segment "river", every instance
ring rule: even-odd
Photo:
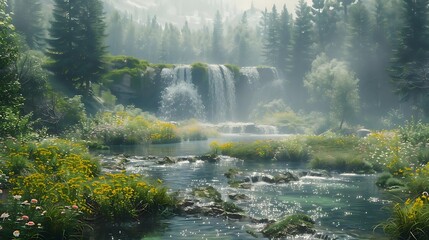
[[[251,174],[255,172],[274,175],[285,171],[298,172],[306,170],[305,164],[288,164],[283,162],[267,161],[262,162],[241,160],[224,157],[221,161],[214,163],[199,161],[191,163],[183,162],[171,165],[144,165],[139,157],[148,155],[161,156],[176,156],[201,155],[209,151],[209,144],[212,140],[221,141],[250,141],[263,138],[255,135],[226,135],[221,138],[204,141],[185,142],[174,144],[138,146],[120,146],[112,147],[110,151],[102,153],[106,155],[127,154],[132,156],[131,161],[127,166],[127,171],[142,174],[157,179],[161,179],[167,187],[174,191],[180,190],[184,191],[200,186],[212,186],[221,192],[224,200],[229,201],[228,194],[242,193],[249,196],[249,200],[241,200],[235,203],[246,211],[247,215],[258,218],[278,219],[293,213],[304,213],[310,215],[316,222],[316,229],[318,233],[325,234],[333,239],[368,239],[383,238],[382,230],[378,228],[374,230],[375,226],[387,218],[389,213],[383,208],[390,204],[388,195],[375,186],[376,175],[364,175],[332,173],[332,177],[303,177],[298,181],[285,184],[275,184],[259,183],[253,184],[251,189],[238,189],[230,187],[224,174],[231,168],[238,168],[242,171]],[[118,224],[102,232],[97,239],[252,239],[256,238],[247,232],[261,229],[261,225],[253,224],[248,221],[228,220],[224,218],[191,216],[177,216],[155,223]],[[291,239],[314,239],[314,236],[301,236]],[[287,136],[262,136],[266,138],[278,138]]]

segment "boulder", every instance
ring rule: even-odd
[[[284,238],[292,236],[307,234],[313,234],[317,231],[314,230],[314,221],[308,216],[304,214],[296,214],[294,215],[288,216],[283,219],[271,224],[269,224],[262,230],[262,234],[266,237],[271,239],[274,238]]]

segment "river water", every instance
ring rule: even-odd
[[[338,239],[367,239],[384,238],[381,229],[374,229],[376,225],[388,218],[388,212],[383,208],[391,203],[387,200],[389,196],[375,186],[376,175],[338,174],[333,172],[331,177],[302,177],[299,181],[281,184],[254,183],[251,189],[238,189],[229,187],[224,173],[233,168],[238,168],[251,176],[254,172],[274,175],[281,172],[289,171],[297,173],[306,169],[305,164],[289,164],[281,162],[267,161],[262,162],[241,160],[225,157],[217,163],[210,163],[201,161],[193,162],[183,162],[172,165],[146,165],[142,163],[138,156],[176,156],[201,155],[208,152],[210,140],[225,141],[250,141],[261,138],[261,136],[246,136],[228,135],[218,139],[213,139],[206,141],[184,142],[176,144],[155,145],[143,146],[113,147],[107,155],[111,155],[123,153],[133,156],[127,168],[129,172],[140,173],[155,179],[162,179],[166,186],[174,191],[180,190],[185,191],[200,186],[212,186],[221,192],[224,200],[229,201],[228,194],[243,193],[250,199],[234,202],[246,211],[248,215],[257,218],[279,219],[292,213],[304,213],[310,215],[316,222],[316,232]],[[255,232],[264,226],[245,221],[231,220],[220,217],[178,216],[155,223],[136,223],[132,225],[119,224],[110,228],[99,236],[99,239],[254,239],[256,238],[247,232]],[[292,239],[315,239],[315,236],[301,236]],[[264,136],[264,138],[284,137],[286,136]]]

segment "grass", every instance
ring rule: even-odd
[[[274,160],[288,162],[308,162],[310,167],[315,169],[332,170],[343,172],[368,173],[374,172],[373,165],[368,161],[364,159],[362,154],[358,149],[361,139],[351,136],[306,136],[304,137],[292,137],[279,141],[274,141],[270,140],[241,143],[231,142],[220,144],[216,142],[212,142],[211,147],[213,153],[226,155],[247,160]]]
[[[88,231],[92,230],[86,226],[92,222],[88,219],[96,219],[106,221],[128,221],[150,216],[159,216],[174,207],[174,201],[160,181],[143,180],[143,176],[124,172],[116,173],[101,173],[98,159],[91,156],[86,148],[78,143],[60,139],[50,139],[40,142],[27,143],[8,141],[1,150],[0,158],[5,160],[0,162],[0,185],[2,192],[8,192],[8,198],[0,200],[0,214],[2,214],[0,234],[1,239],[11,239],[13,231],[20,236],[20,239],[62,239],[64,235],[67,239],[77,236],[82,236],[84,230]]]

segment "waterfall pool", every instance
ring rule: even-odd
[[[286,171],[297,172],[306,170],[306,166],[302,164],[290,164],[270,161],[266,162],[249,161],[234,159],[227,157],[216,163],[198,161],[190,163],[186,161],[171,165],[144,165],[138,156],[176,156],[201,155],[209,151],[209,141],[184,142],[176,144],[155,145],[143,146],[114,147],[104,155],[126,154],[131,155],[130,162],[127,166],[127,172],[140,173],[155,179],[162,179],[166,186],[174,191],[181,190],[189,190],[195,187],[206,186],[213,186],[221,193],[224,200],[229,202],[228,195],[233,194],[245,194],[249,200],[234,201],[238,206],[244,209],[247,215],[258,218],[278,219],[293,213],[306,213],[316,221],[316,229],[318,233],[327,235],[332,239],[383,239],[382,229],[374,227],[388,217],[388,213],[383,207],[390,205],[389,196],[375,186],[376,175],[341,174],[333,173],[331,177],[301,177],[299,181],[281,184],[254,183],[250,189],[239,189],[230,187],[224,174],[231,168],[237,168],[250,175],[254,173],[274,174]],[[176,216],[156,223],[148,222],[136,223],[132,225],[120,224],[101,231],[96,239],[255,239],[250,233],[259,230],[263,226],[245,221],[231,220],[221,217],[191,216]],[[222,141],[252,141],[262,136],[250,136],[229,135],[217,140]],[[313,236],[306,235],[290,239],[317,239]],[[263,136],[266,138],[281,137],[285,136]]]

